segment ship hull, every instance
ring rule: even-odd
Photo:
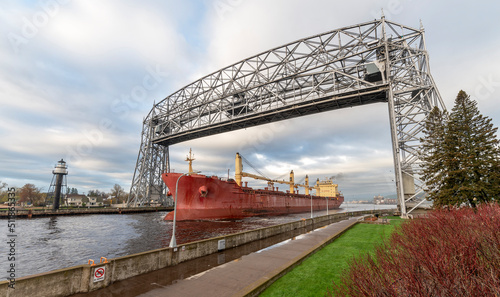
[[[215,176],[210,177],[194,174],[181,177],[182,173],[163,173],[162,178],[175,200],[176,194],[176,184],[178,180],[177,207],[176,221],[195,220],[224,219],[238,219],[256,216],[270,216],[311,211],[311,204],[314,211],[324,210],[329,209],[338,209],[344,200],[343,196],[333,197],[323,197],[299,194],[292,194],[279,191],[254,189],[249,187],[240,187],[233,180],[225,181]],[[173,220],[174,212],[169,212],[164,220]]]

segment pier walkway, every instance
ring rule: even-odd
[[[328,244],[357,222],[357,216],[349,219],[340,221],[274,245],[203,272],[167,285],[162,285],[160,279],[135,277],[117,282],[106,288],[84,294],[78,294],[73,296],[188,296],[256,296],[276,280],[301,262],[311,254]]]

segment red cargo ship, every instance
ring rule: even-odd
[[[176,220],[236,219],[240,219],[246,217],[280,215],[294,213],[299,213],[311,211],[311,204],[314,211],[339,208],[345,198],[337,192],[337,185],[330,180],[321,182],[318,180],[315,187],[309,187],[307,175],[305,185],[294,184],[293,170],[290,174],[290,181],[278,181],[255,175],[242,172],[241,156],[237,153],[236,162],[236,179],[223,180],[216,176],[208,176],[197,174],[192,171],[191,163],[193,159],[190,155],[187,159],[190,163],[190,173],[182,177],[183,173],[162,173],[162,179],[170,190],[172,197],[176,197],[176,183],[178,182],[177,191],[177,213]],[[263,189],[254,189],[245,185],[241,185],[241,180],[244,176],[267,180],[270,187]],[[274,183],[290,184],[290,191],[283,192],[274,187]],[[305,187],[307,194],[298,194],[297,187]],[[174,212],[169,212],[164,220],[173,220]],[[308,195],[310,189],[316,189],[316,195]]]

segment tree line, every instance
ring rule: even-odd
[[[30,183],[26,183],[23,187],[19,188],[16,187],[16,201],[23,203],[29,203],[34,206],[45,206],[45,200],[47,196],[47,192],[44,192],[42,188]],[[112,189],[108,192],[100,191],[96,189],[88,192],[86,196],[93,197],[101,197],[108,198],[106,202],[109,204],[117,204],[126,202],[128,195],[124,190],[119,184],[115,184]],[[8,195],[7,191],[8,185],[0,181],[0,203],[4,203],[8,201]],[[77,189],[68,187],[66,193],[67,195],[74,194],[78,195],[79,193]]]

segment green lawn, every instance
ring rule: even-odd
[[[347,267],[350,260],[359,254],[373,251],[374,244],[381,242],[384,238],[389,236],[396,226],[403,222],[397,217],[390,217],[391,221],[391,225],[357,224],[332,243],[311,256],[298,266],[278,280],[262,293],[260,296],[293,296],[297,297],[310,296],[324,296],[331,286],[333,280],[337,281],[341,272]]]

